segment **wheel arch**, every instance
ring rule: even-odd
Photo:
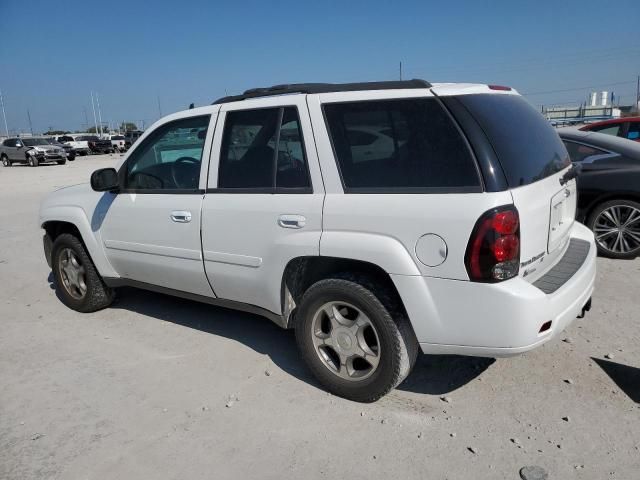
[[[104,277],[119,277],[109,262],[104,252],[103,248],[92,231],[88,220],[80,207],[69,206],[46,209],[40,213],[40,225],[45,231],[52,244],[56,237],[64,233],[69,233],[77,236],[86,249],[88,255],[94,264],[99,274]]]
[[[305,291],[317,281],[346,273],[365,276],[373,282],[385,289],[396,302],[398,306],[406,312],[401,296],[389,273],[377,264],[357,259],[343,257],[323,256],[302,256],[291,259],[287,264],[282,275],[281,290],[281,296],[282,312],[285,328],[293,328],[295,324],[295,311]]]
[[[594,211],[601,205],[606,202],[614,200],[625,200],[640,203],[640,192],[626,191],[621,191],[619,192],[612,192],[600,195],[590,203],[584,211],[584,223],[587,224]]]

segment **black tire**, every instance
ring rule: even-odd
[[[75,159],[75,155],[71,155],[66,158],[70,161],[74,161]]]
[[[392,293],[378,287],[365,276],[347,275],[340,275],[339,278],[324,279],[314,284],[305,292],[296,313],[295,328],[297,344],[303,359],[320,383],[333,394],[358,402],[374,402],[399,385],[409,374],[416,360],[419,346],[412,328],[403,308]],[[348,380],[339,376],[328,367],[316,350],[313,340],[313,320],[316,314],[323,305],[333,301],[343,302],[352,305],[363,312],[375,327],[379,344],[379,363],[371,375],[363,379]]]
[[[32,155],[28,155],[26,160],[27,160],[28,165],[32,167],[38,167],[39,165],[39,161],[38,161],[37,157],[36,157]]]
[[[66,160],[58,160],[57,163],[59,165],[64,165],[66,164]]]
[[[6,155],[2,155],[1,160],[4,167],[10,167],[12,166],[12,162],[10,161]]]
[[[55,240],[52,247],[52,269],[55,281],[56,290],[63,303],[68,307],[74,310],[85,313],[92,312],[108,307],[114,299],[114,291],[105,285],[87,253],[83,244],[77,237],[71,234],[61,234]],[[81,298],[72,294],[70,289],[66,287],[63,277],[62,256],[68,249],[72,251],[79,263],[84,269],[84,283],[87,290]]]
[[[623,211],[632,211],[634,209],[640,212],[640,203],[629,200],[617,199],[619,200],[610,200],[596,206],[589,216],[587,223],[587,227],[593,231],[596,236],[596,243],[599,254],[606,257],[616,259],[633,259],[640,255],[640,242],[633,239],[640,234],[640,221],[636,220],[631,225],[634,237],[627,238],[628,249],[624,248],[620,244],[620,248],[616,251],[614,246],[610,244],[611,237],[604,237],[600,239],[598,237],[599,232],[596,231],[596,223],[605,211],[616,207]],[[624,223],[624,218],[621,223]]]

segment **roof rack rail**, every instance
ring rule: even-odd
[[[431,84],[425,80],[417,79],[398,81],[363,82],[357,83],[310,83],[288,84],[276,85],[271,87],[261,88],[255,88],[247,90],[242,95],[227,96],[217,99],[213,104],[218,104],[239,101],[254,98],[299,93],[308,94],[351,91],[368,90],[411,89],[430,88]]]

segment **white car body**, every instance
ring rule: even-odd
[[[73,147],[76,152],[80,154],[86,154],[90,152],[88,141],[84,140],[78,140],[78,138],[88,134],[67,134],[56,137],[56,140],[66,145]],[[73,140],[68,140],[70,138]]]
[[[124,135],[109,135],[107,138],[110,140],[113,146],[117,151],[124,152],[126,148],[125,145],[125,139]]]
[[[152,125],[121,160],[124,164],[156,129],[177,119],[210,115],[202,156],[198,194],[94,192],[88,184],[65,188],[48,195],[41,204],[39,224],[45,228],[52,222],[68,222],[76,227],[100,275],[113,285],[126,284],[151,287],[240,308],[256,310],[287,328],[291,297],[282,287],[286,268],[295,259],[306,257],[349,259],[375,265],[390,277],[401,298],[423,353],[504,356],[531,350],[558,335],[587,305],[594,289],[596,250],[592,232],[575,221],[576,180],[560,182],[568,168],[521,187],[471,193],[383,193],[345,194],[322,107],[328,103],[481,95],[517,95],[516,91],[496,91],[483,84],[434,84],[433,88],[349,91],[259,97],[202,107],[169,115]],[[230,193],[218,191],[218,165],[226,116],[232,111],[285,106],[297,107],[313,191],[303,195],[264,193]],[[505,205],[516,206],[520,221],[520,265],[518,276],[496,283],[471,281],[465,265],[465,252],[477,221],[486,211]],[[537,285],[563,259],[575,240],[585,242],[589,253],[576,271],[555,292],[547,294]]]

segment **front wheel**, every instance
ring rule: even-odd
[[[600,205],[593,211],[588,220],[587,225],[594,233],[598,250],[604,256],[619,259],[630,259],[640,255],[640,203],[628,200],[611,200]]]
[[[296,340],[303,359],[323,386],[332,393],[358,402],[374,402],[401,383],[410,372],[417,356],[418,348],[414,333],[404,312],[390,301],[391,296],[384,292],[373,292],[378,290],[364,279],[355,277],[324,279],[312,285],[303,296],[296,318]]]
[[[27,159],[28,166],[35,167],[39,166],[39,162],[37,158],[33,155],[29,155]]]
[[[58,160],[57,163],[58,165],[62,165],[66,164],[66,160]]]
[[[72,234],[61,234],[55,240],[52,247],[52,267],[57,291],[61,300],[67,307],[80,312],[91,312],[105,308],[110,305],[114,297],[113,291],[105,285],[87,253],[81,241]]]
[[[3,155],[2,158],[2,163],[4,167],[8,167],[12,166],[12,164],[10,160],[9,160],[7,156]]]

